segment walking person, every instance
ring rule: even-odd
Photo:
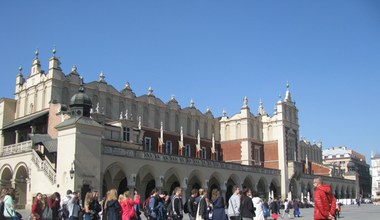
[[[253,204],[256,209],[255,211],[255,215],[254,220],[265,220],[263,207],[264,205],[263,201],[259,196],[258,198],[258,194],[255,190],[255,192],[253,192],[253,196],[252,200]]]
[[[150,199],[148,204],[150,212],[149,220],[157,220],[158,216],[157,209],[158,211],[158,202],[159,198],[158,197],[158,189],[156,188],[154,188],[151,193]]]
[[[275,220],[277,220],[279,215],[279,211],[280,207],[278,202],[276,197],[271,203],[270,208],[272,214],[271,217]]]
[[[252,198],[252,193],[251,189],[247,188],[244,189],[240,199],[240,214],[242,218],[242,220],[253,220],[253,217],[255,217],[255,206],[254,208],[251,196]]]
[[[288,199],[285,199],[284,202],[284,211],[281,217],[282,218],[284,218],[287,213],[287,215],[289,220],[290,216],[290,210],[289,203]]]
[[[294,214],[294,218],[296,217],[300,217],[299,202],[299,201],[297,198],[295,201],[294,199],[293,206],[294,209],[293,214]]]
[[[240,189],[239,187],[235,185],[233,188],[233,194],[230,198],[228,204],[228,210],[227,210],[230,220],[239,220],[240,216]]]
[[[334,196],[331,191],[330,185],[326,184],[323,184],[322,179],[321,177],[318,177],[313,180],[314,190],[314,220],[318,220],[335,219],[336,200]]]
[[[212,190],[212,196],[211,201],[212,199],[213,208],[212,219],[215,220],[227,220],[225,210],[225,204],[224,199],[221,195],[220,189],[216,188]]]

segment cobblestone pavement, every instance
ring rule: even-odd
[[[342,211],[341,215],[339,219],[344,220],[360,220],[375,219],[379,219],[380,213],[380,205],[364,204],[359,207],[355,205],[348,205],[342,206]],[[314,209],[312,208],[303,208],[305,209],[300,209],[301,213],[301,217],[293,218],[292,214],[291,217],[286,216],[283,218],[284,220],[288,219],[309,220],[313,220],[313,213]],[[27,219],[30,214],[30,210],[19,210],[19,212],[23,215],[23,219]],[[188,220],[190,219],[186,216],[185,215],[184,220]],[[146,218],[142,216],[142,220],[146,220]],[[268,218],[268,220],[272,220],[272,218]],[[280,217],[279,220],[283,220]],[[215,219],[213,220],[217,220],[219,219]]]

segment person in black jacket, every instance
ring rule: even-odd
[[[252,220],[255,215],[255,210],[251,197],[252,197],[252,193],[251,189],[247,188],[244,188],[243,191],[241,198],[240,207],[240,214],[243,220]]]
[[[192,189],[191,192],[191,196],[189,201],[187,205],[188,205],[189,215],[189,219],[191,220],[195,220],[198,206],[198,204],[196,200],[196,199],[198,196],[198,190],[196,189]]]
[[[172,200],[173,210],[173,219],[176,220],[182,220],[183,218],[183,212],[182,195],[182,189],[180,187],[176,187],[174,191],[175,193]]]

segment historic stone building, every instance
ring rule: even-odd
[[[371,191],[372,195],[372,198],[376,204],[380,204],[380,154],[376,153],[372,153],[371,158],[371,169],[372,183],[372,187]]]
[[[366,162],[365,156],[355,151],[343,146],[335,147],[323,150],[322,155],[323,153],[323,163],[327,166],[331,167],[332,176],[345,176],[356,175],[359,183],[358,187],[358,192],[361,196],[366,198],[370,197],[371,193],[371,177],[369,167],[370,167]]]
[[[184,196],[187,196],[192,188],[204,187],[210,191],[216,187],[221,189],[225,198],[229,198],[233,185],[246,186],[258,191],[263,198],[271,197],[312,199],[313,190],[312,185],[313,178],[317,175],[324,175],[326,183],[330,183],[341,199],[355,198],[357,193],[357,179],[348,180],[340,176],[332,176],[330,168],[321,163],[321,145],[311,144],[307,140],[299,138],[298,110],[294,102],[288,85],[284,98],[280,98],[276,104],[273,114],[266,113],[261,102],[257,113],[252,113],[245,96],[240,112],[229,117],[225,111],[221,117],[215,117],[211,111],[201,112],[192,100],[189,107],[182,108],[173,96],[166,102],[156,97],[150,87],[146,95],[136,96],[128,82],[120,92],[107,83],[102,72],[98,81],[84,83],[75,65],[69,74],[64,74],[54,50],[49,62],[48,72],[43,72],[37,52],[30,71],[24,78],[21,67],[16,77],[15,95],[14,99],[4,98],[0,99],[0,154],[0,177],[2,187],[15,187],[18,192],[17,198],[20,206],[30,206],[34,195],[38,192],[50,194],[56,191],[64,194],[67,189],[86,191],[91,190],[100,191],[102,195],[111,188],[116,188],[120,193],[129,188],[137,188],[145,198],[154,186],[170,192],[178,185],[185,190]]]

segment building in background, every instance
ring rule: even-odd
[[[267,113],[260,101],[257,112],[251,112],[247,97],[243,98],[240,112],[230,116],[225,112],[217,118],[209,108],[204,112],[197,109],[192,99],[188,107],[181,108],[174,95],[165,102],[155,96],[152,88],[148,89],[147,94],[136,96],[128,82],[120,92],[107,83],[104,72],[99,74],[99,80],[85,83],[75,65],[67,75],[63,72],[54,50],[46,73],[41,67],[37,51],[29,73],[24,76],[21,67],[16,76],[15,95],[14,99],[4,98],[0,99],[0,175],[2,187],[15,187],[18,193],[17,202],[20,207],[30,207],[34,195],[38,192],[50,194],[56,191],[64,194],[69,189],[81,191],[83,196],[90,190],[99,191],[103,196],[110,188],[116,188],[120,194],[128,189],[136,188],[145,199],[154,187],[171,192],[176,187],[181,187],[184,191],[184,199],[193,188],[207,188],[209,193],[214,188],[220,188],[225,199],[229,199],[234,185],[246,186],[258,191],[261,197],[298,198],[305,202],[313,199],[313,177],[324,176],[325,182],[330,184],[339,199],[349,201],[357,196],[358,190],[356,176],[348,180],[343,175],[331,175],[331,167],[322,164],[322,143],[312,144],[303,138],[299,139],[298,111],[288,85],[283,99],[278,100],[272,113]]]
[[[359,192],[361,196],[366,198],[371,197],[371,176],[369,170],[369,166],[366,162],[365,156],[353,150],[343,146],[339,146],[323,150],[323,163],[331,167],[332,176],[343,176],[357,174],[359,183]]]
[[[371,156],[371,167],[372,185],[372,199],[373,199],[375,203],[379,204],[380,202],[380,154],[376,153],[372,153]]]

